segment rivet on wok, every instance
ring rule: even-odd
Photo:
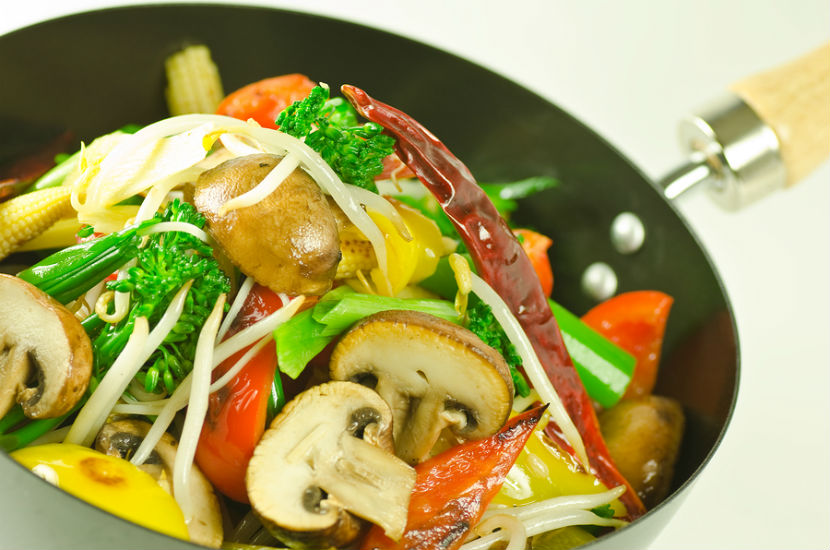
[[[620,254],[631,254],[637,251],[642,247],[645,237],[645,229],[643,224],[638,216],[630,212],[622,212],[615,217],[611,225],[611,239],[614,247]]]
[[[615,294],[618,282],[615,272],[608,264],[601,262],[596,262],[587,267],[583,274],[581,282],[583,291],[588,295],[598,301],[606,300]]]

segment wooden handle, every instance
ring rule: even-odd
[[[787,185],[791,185],[801,180],[826,159],[830,156],[830,42],[803,57],[789,63],[739,81],[730,86],[730,90],[740,96],[777,134],[780,144],[782,158],[787,170]]]

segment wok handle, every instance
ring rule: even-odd
[[[672,199],[694,186],[705,182],[712,198],[727,209],[739,209],[774,190],[794,185],[830,156],[830,42],[794,61],[739,81],[730,86],[730,92],[705,106],[680,123],[680,143],[689,151],[689,162],[661,180],[666,197]]]
[[[800,181],[830,156],[830,42],[798,59],[767,71],[740,80],[728,88],[744,100],[775,133],[779,142],[781,156],[787,172],[786,185],[790,186]]]

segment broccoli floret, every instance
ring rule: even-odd
[[[530,388],[524,377],[519,370],[522,364],[521,359],[516,350],[495,318],[490,307],[483,302],[478,301],[467,308],[467,328],[488,345],[500,353],[508,364],[514,385],[515,393],[520,396],[525,397],[530,394]]]
[[[349,104],[339,98],[329,99],[329,91],[327,87],[318,86],[313,88],[308,97],[289,106],[280,114],[276,122],[282,131],[300,139],[305,138],[305,143],[319,154],[332,168],[342,181],[376,192],[374,178],[383,171],[383,159],[393,152],[394,139],[382,133],[383,128],[372,121],[358,126],[356,112]]]
[[[168,392],[172,392],[178,384],[191,370],[200,328],[206,320],[219,296],[231,290],[229,281],[213,257],[211,247],[192,235],[182,232],[164,232],[150,235],[136,257],[136,265],[128,270],[124,279],[107,283],[107,289],[130,293],[131,309],[120,323],[106,325],[93,342],[95,349],[95,377],[100,379],[124,347],[133,329],[135,319],[142,316],[147,318],[151,326],[157,323],[180,288],[189,280],[193,282],[186,299],[183,313],[163,342],[137,374],[136,379],[149,391],[160,391],[160,381]],[[173,200],[162,213],[155,216],[160,221],[186,222],[200,228],[204,227],[205,219],[191,204]]]
[[[329,91],[327,87],[315,86],[306,98],[300,101],[296,101],[282,111],[277,118],[276,123],[281,131],[300,139],[306,137],[312,129],[312,127],[320,116],[326,102],[329,98]]]

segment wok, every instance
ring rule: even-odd
[[[387,103],[401,107],[432,130],[485,182],[542,174],[555,176],[564,184],[521,206],[516,218],[552,236],[556,244],[551,253],[557,280],[554,297],[574,311],[583,312],[594,303],[579,287],[584,267],[602,257],[617,271],[621,290],[657,288],[676,297],[665,340],[665,355],[656,392],[680,399],[688,418],[672,495],[635,524],[593,543],[595,548],[645,546],[669,520],[716,449],[729,421],[737,396],[739,357],[735,318],[718,274],[689,227],[653,183],[610,145],[569,114],[510,81],[455,56],[385,32],[315,16],[260,8],[194,5],[141,7],[93,12],[47,22],[0,37],[0,74],[9,75],[0,90],[0,163],[67,127],[84,141],[129,122],[147,123],[165,116],[163,58],[186,42],[208,43],[228,91],[268,75],[298,71],[330,83],[355,83]],[[22,546],[48,538],[13,527],[33,510],[52,519],[47,527],[61,546],[167,548],[193,547],[115,518],[47,485],[2,455],[0,459],[0,492],[20,496],[19,505],[4,504],[4,544]],[[605,230],[620,211],[635,211],[651,231],[637,255],[616,254]],[[315,28],[315,41],[287,58],[279,54],[305,39],[309,28]],[[328,54],[342,43],[348,43],[353,64]],[[54,58],[55,44],[61,44],[60,62],[41,63]],[[441,102],[427,91],[441,89]],[[398,59],[418,60],[405,66]],[[447,86],[447,75],[453,75],[453,85]]]

